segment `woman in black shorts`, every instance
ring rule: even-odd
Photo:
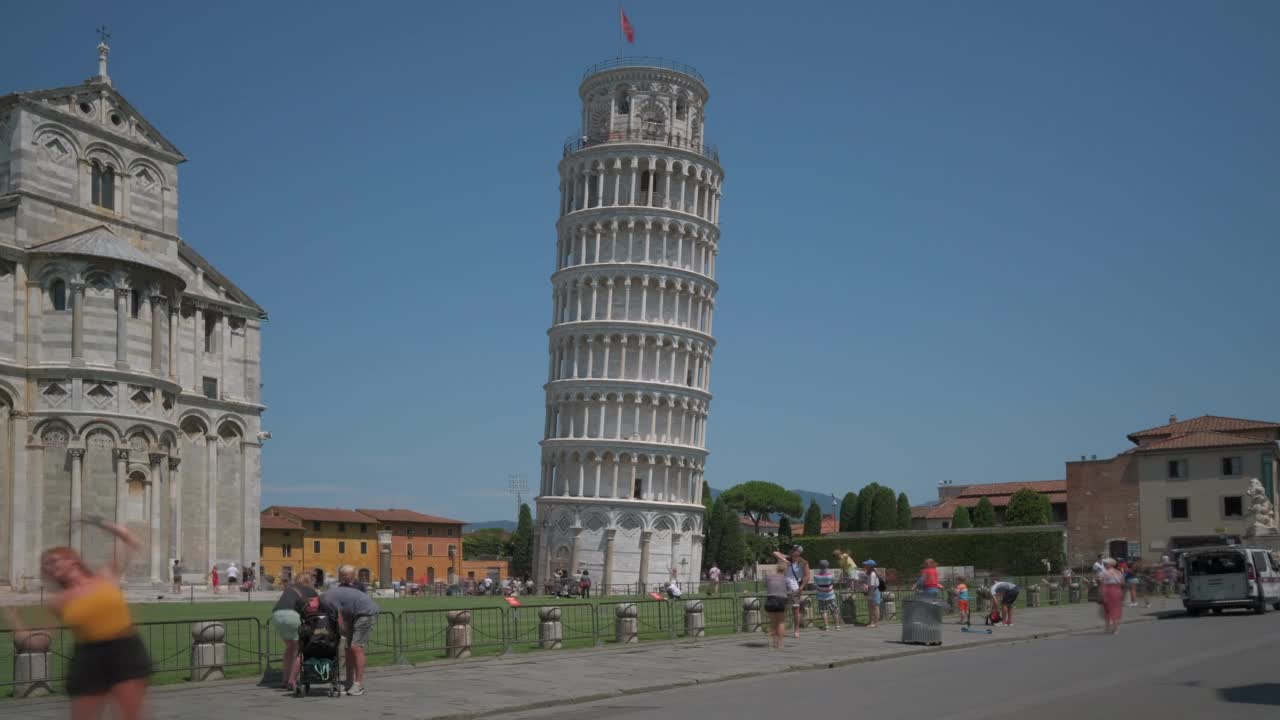
[[[61,589],[46,603],[61,622],[69,628],[75,639],[75,650],[69,665],[65,683],[71,702],[72,720],[88,720],[99,717],[109,703],[118,709],[114,716],[123,720],[137,720],[141,715],[151,664],[144,645],[132,624],[127,603],[120,587],[120,577],[140,543],[125,527],[90,518],[84,522],[103,527],[127,548],[117,553],[113,566],[96,571],[87,567],[79,554],[67,546],[45,550],[41,559],[42,574]],[[21,618],[15,608],[5,608],[15,632],[24,629]]]

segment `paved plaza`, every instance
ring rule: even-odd
[[[884,625],[877,629],[849,628],[838,631],[806,630],[799,641],[788,638],[786,649],[769,650],[765,636],[738,634],[694,641],[650,642],[624,648],[552,651],[501,658],[437,662],[423,665],[370,668],[367,679],[368,694],[361,697],[295,699],[251,681],[227,681],[155,688],[150,698],[153,717],[210,720],[225,718],[228,712],[249,712],[255,720],[296,718],[300,711],[330,713],[337,717],[360,715],[400,718],[459,718],[499,712],[519,712],[554,706],[795,671],[826,669],[930,653],[963,657],[952,651],[1101,629],[1096,606],[1083,604],[1021,611],[1013,628],[996,628],[993,634],[962,632],[958,625],[945,625],[942,647],[930,648],[900,644],[900,625]],[[5,710],[21,708],[24,718],[36,720],[67,718],[67,702],[61,697],[6,703]],[[1155,620],[1161,603],[1154,610],[1130,611],[1130,623]]]

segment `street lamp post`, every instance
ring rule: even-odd
[[[391,578],[392,572],[391,563],[392,541],[393,533],[390,528],[382,528],[377,531],[377,535],[379,547],[379,588],[384,589],[391,587]]]

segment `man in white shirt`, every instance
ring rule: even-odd
[[[1103,562],[1104,554],[1099,554],[1096,561],[1092,567],[1095,582],[1098,582],[1106,568]]]
[[[993,597],[993,602],[999,606],[1003,620],[1004,625],[1009,626],[1013,625],[1014,605],[1018,597],[1020,589],[1016,584],[1008,581],[999,581],[991,586],[990,590]]]
[[[721,578],[721,572],[717,565],[714,562],[708,573],[708,578],[711,584],[711,594],[718,594],[718,588]]]
[[[231,562],[226,570],[227,583],[229,587],[234,587],[238,584],[239,578],[239,571],[235,563]]]

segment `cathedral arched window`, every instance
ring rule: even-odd
[[[624,90],[618,91],[616,104],[617,108],[617,113],[620,115],[630,115],[630,98],[629,93]]]
[[[62,312],[67,310],[67,288],[65,282],[61,280],[55,280],[50,287],[50,296],[54,312]]]
[[[685,120],[687,116],[688,106],[687,100],[682,97],[677,99],[676,106],[676,118],[680,120]]]
[[[130,316],[134,319],[139,319],[142,303],[142,295],[140,290],[135,288],[130,291]]]
[[[92,176],[91,181],[91,199],[93,204],[106,209],[114,209],[114,191],[115,173],[111,167],[105,166],[95,159],[91,167]]]

